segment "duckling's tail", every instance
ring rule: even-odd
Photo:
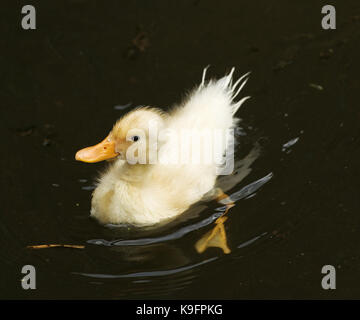
[[[234,116],[242,104],[251,97],[247,96],[238,101],[234,101],[247,82],[250,73],[247,73],[233,83],[233,76],[235,68],[231,69],[230,73],[218,80],[206,80],[206,74],[207,68],[205,68],[202,77],[202,81],[188,96],[182,103],[174,108],[171,115],[168,119],[168,127],[172,129],[176,132],[195,132],[197,139],[205,138],[200,141],[205,141],[203,145],[208,146],[206,141],[215,142],[208,149],[216,152],[213,159],[222,157],[222,155],[232,157],[233,147],[235,140],[233,129],[236,127],[239,120]],[[169,147],[178,144],[168,142]],[[211,169],[222,166],[217,163]],[[232,171],[226,167],[227,172]],[[220,168],[219,172],[225,172]],[[228,173],[218,173],[222,175]],[[200,148],[202,150],[207,148]],[[207,137],[210,137],[207,141]]]
[[[211,81],[209,81],[209,85],[215,84],[219,87],[222,88],[225,93],[229,95],[231,103],[233,102],[243,88],[247,82],[251,73],[252,72],[248,72],[242,76],[233,84],[233,74],[235,70],[235,67],[233,67],[228,75],[225,76],[214,83]],[[250,96],[245,96],[240,101],[231,104],[232,108],[232,115],[234,116],[240,107],[244,102],[250,98]],[[206,81],[206,73],[209,67],[208,66],[203,69],[202,81],[198,89],[199,91],[205,88],[207,84]]]
[[[179,130],[183,128],[210,129],[216,129],[227,130],[235,127],[238,121],[234,116],[242,104],[251,97],[247,96],[238,101],[234,101],[248,80],[249,73],[247,73],[233,83],[233,76],[235,68],[232,68],[229,74],[218,80],[206,80],[206,75],[207,67],[203,72],[201,84],[194,89],[188,96],[183,103],[174,108],[172,120],[170,124],[172,128]]]

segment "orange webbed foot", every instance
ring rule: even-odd
[[[225,215],[228,213],[229,209],[235,205],[233,201],[220,189],[218,189],[218,194],[216,200],[220,203],[226,206],[223,214],[215,221],[215,225],[213,229],[208,232],[201,238],[196,242],[195,247],[198,253],[203,253],[207,248],[212,247],[217,247],[222,249],[225,254],[229,254],[231,251],[227,243],[227,238],[224,223],[228,218]]]

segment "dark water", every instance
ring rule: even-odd
[[[3,2],[0,24],[2,46],[0,55],[1,141],[0,287],[1,298],[352,298],[360,298],[359,207],[359,139],[360,1],[330,1],[337,8],[337,30],[327,31],[321,29],[321,7],[329,2],[317,1],[227,1],[223,3],[212,1],[102,1],[32,1],[37,10],[37,31],[23,31],[20,26],[22,2]],[[234,65],[238,76],[250,70],[252,74],[243,94],[253,96],[239,111],[242,120],[238,134],[237,156],[239,171],[235,185],[225,177],[220,182],[231,186],[229,192],[238,200],[230,211],[225,226],[231,253],[226,255],[218,248],[211,248],[199,255],[194,248],[194,243],[213,227],[213,222],[223,209],[216,201],[197,204],[175,222],[157,229],[139,230],[126,227],[104,227],[89,219],[90,201],[93,184],[104,164],[89,165],[73,161],[75,150],[103,139],[117,118],[136,105],[146,104],[165,108],[180,100],[184,93],[200,82],[202,69],[210,63],[210,76],[222,76]],[[26,264],[35,265],[37,272],[37,290],[21,289],[21,267]],[[337,269],[337,290],[321,289],[321,268],[329,263]],[[32,250],[25,246],[50,243],[85,245],[84,249],[59,248]],[[255,148],[258,156],[249,162],[247,156]]]

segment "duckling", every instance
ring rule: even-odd
[[[179,152],[179,138],[176,134],[180,132],[198,130],[209,130],[222,132],[225,143],[220,144],[220,152],[223,156],[228,150],[230,137],[224,133],[235,127],[238,121],[235,114],[239,108],[249,97],[245,97],[236,102],[235,98],[247,82],[249,73],[245,74],[233,84],[234,67],[230,73],[218,80],[205,81],[207,68],[203,70],[202,82],[188,96],[183,102],[173,107],[169,112],[153,107],[138,107],[126,114],[116,122],[113,128],[105,139],[99,144],[79,150],[75,156],[76,160],[91,163],[112,159],[106,171],[100,176],[97,186],[92,195],[91,216],[97,219],[101,224],[129,224],[137,226],[147,226],[168,222],[184,212],[193,204],[200,200],[214,189],[217,177],[221,172],[218,162],[213,161],[202,162],[174,161],[185,154],[182,148]],[[197,152],[204,157],[203,143],[199,143],[196,149],[191,149],[188,155],[192,156]]]

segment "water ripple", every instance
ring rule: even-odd
[[[123,278],[127,278],[150,277],[155,277],[171,275],[179,273],[184,271],[189,270],[204,264],[209,263],[217,259],[218,259],[218,257],[215,257],[208,259],[195,264],[190,265],[178,268],[168,270],[148,271],[119,275],[102,274],[88,273],[72,272],[72,274],[75,274],[93,278],[110,279]]]
[[[111,246],[139,246],[153,244],[173,240],[178,239],[191,232],[199,229],[209,225],[223,214],[226,208],[224,205],[223,207],[217,208],[215,213],[199,222],[186,226],[170,234],[158,237],[148,238],[133,239],[123,240],[114,240],[110,241],[103,239],[91,239],[87,241],[87,243],[96,245]],[[260,179],[255,181],[244,187],[238,191],[230,195],[231,201],[235,202],[247,197],[254,193],[262,186],[266,183],[273,177],[273,173],[269,173],[269,174]],[[222,203],[229,202],[229,200],[223,199],[227,201],[221,201]]]
[[[273,173],[272,172],[260,179],[255,181],[244,187],[238,191],[230,195],[231,200],[235,202],[247,197],[254,193],[256,191],[273,177]]]

